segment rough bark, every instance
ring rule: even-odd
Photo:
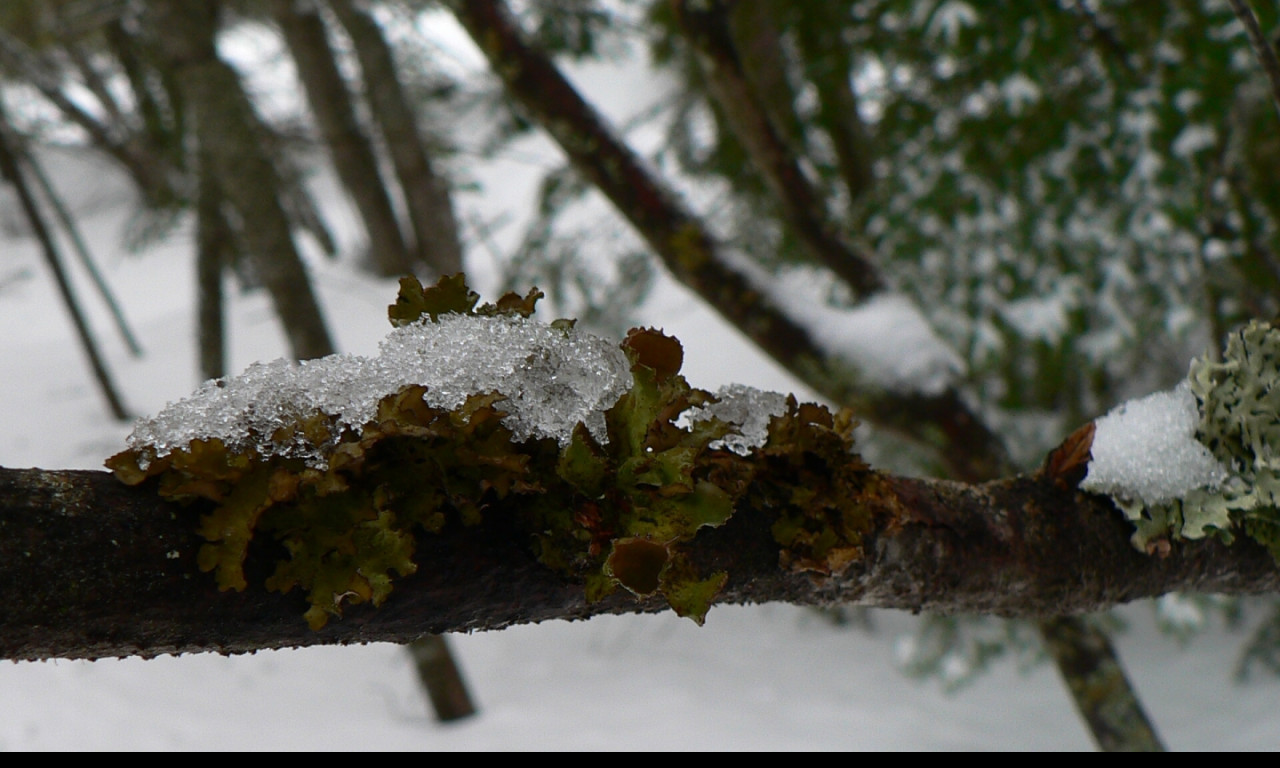
[[[322,357],[335,351],[293,239],[286,213],[280,204],[280,177],[261,143],[262,127],[235,71],[218,56],[215,45],[217,4],[193,4],[170,0],[157,0],[149,5],[155,30],[168,65],[173,70],[195,126],[198,143],[224,193],[244,221],[244,234],[256,274],[271,295],[295,359]]]
[[[272,13],[293,59],[309,105],[338,176],[357,208],[369,239],[371,266],[381,276],[396,276],[411,273],[411,264],[390,196],[383,181],[372,145],[356,118],[356,110],[345,82],[337,66],[336,56],[329,43],[324,21],[315,10],[289,0],[272,0]]]
[[[0,469],[0,658],[79,658],[206,651],[236,653],[276,647],[380,641],[408,642],[428,633],[490,629],[550,619],[578,619],[601,613],[654,612],[666,606],[660,597],[640,601],[621,592],[594,604],[586,603],[583,586],[539,564],[509,516],[489,514],[482,526],[446,528],[440,535],[419,538],[417,574],[403,579],[381,609],[360,606],[315,632],[301,619],[306,601],[296,592],[280,596],[253,585],[242,593],[217,591],[213,578],[196,568],[198,508],[163,502],[150,485],[127,487],[105,472]],[[1213,539],[1179,544],[1163,559],[1139,553],[1129,545],[1129,526],[1107,498],[1076,493],[1041,477],[1020,477],[979,485],[885,476],[890,490],[874,511],[879,526],[863,538],[865,556],[839,576],[825,577],[781,567],[769,511],[745,500],[724,527],[702,530],[687,549],[696,568],[727,570],[730,578],[716,602],[823,604],[837,602],[913,610],[978,612],[1027,617],[1084,612],[1168,592],[1262,593],[1280,590],[1280,569],[1265,550],[1242,537],[1230,548]],[[251,585],[259,584],[271,568],[270,554],[252,550],[246,566]]]
[[[418,122],[400,80],[391,49],[376,21],[349,0],[332,0],[328,3],[349,35],[362,72],[366,98],[374,120],[380,130],[405,199],[409,219],[414,231],[416,258],[439,275],[455,274],[463,269],[463,250],[448,181],[436,171],[420,134]]]

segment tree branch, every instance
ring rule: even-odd
[[[196,569],[198,507],[163,502],[151,484],[129,488],[105,472],[0,469],[0,657],[11,659],[76,658],[210,651],[229,653],[326,643],[407,642],[427,633],[489,629],[556,618],[578,619],[602,613],[653,612],[666,607],[660,596],[641,601],[621,592],[589,605],[582,586],[540,564],[510,517],[490,512],[479,527],[449,526],[439,535],[419,538],[417,574],[398,581],[393,594],[380,609],[358,606],[316,632],[303,622],[304,598],[296,592],[282,596],[256,586],[271,568],[260,550],[252,550],[246,568],[254,585],[242,593],[217,591],[213,577]],[[1280,571],[1265,549],[1242,537],[1230,548],[1213,539],[1181,543],[1164,559],[1140,554],[1129,545],[1129,527],[1107,498],[1067,491],[1040,477],[1021,477],[980,485],[884,476],[889,491],[873,512],[880,525],[864,539],[865,557],[831,578],[780,566],[770,514],[745,497],[724,527],[702,530],[687,548],[695,567],[728,570],[729,580],[716,602],[846,603],[915,610],[980,612],[1022,617],[1081,612],[1168,592],[1262,593],[1280,590]]]
[[[959,449],[944,452],[955,476],[968,481],[1004,475],[1006,455],[1001,439],[974,416],[954,390],[931,396],[867,391],[851,384],[849,373],[816,344],[805,329],[769,302],[746,277],[729,266],[731,260],[699,220],[629,147],[616,137],[601,116],[584,100],[544,53],[527,43],[505,7],[494,0],[457,1],[449,5],[500,76],[510,94],[557,142],[577,169],[599,189],[640,234],[676,278],[699,295],[772,358],[823,395],[856,410],[862,418],[932,446]]]
[[[1243,26],[1254,53],[1268,81],[1275,107],[1280,112],[1280,62],[1274,49],[1263,34],[1256,16],[1246,0],[1228,0],[1233,11]]]
[[[803,243],[815,261],[824,265],[846,282],[859,296],[873,293],[885,287],[882,278],[869,257],[856,251],[829,222],[823,197],[808,177],[766,106],[751,86],[729,28],[728,9],[724,3],[712,2],[695,9],[684,3],[677,3],[677,14],[688,38],[700,51],[710,91],[768,185],[792,234]]]

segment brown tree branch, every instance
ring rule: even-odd
[[[772,192],[790,232],[801,242],[814,260],[824,265],[843,280],[859,295],[871,294],[885,287],[883,279],[869,256],[856,250],[829,221],[825,199],[804,171],[799,160],[749,80],[731,34],[728,5],[718,1],[698,4],[676,3],[677,14],[688,38],[700,52],[710,92]]]
[[[322,137],[338,176],[357,208],[369,239],[372,266],[381,276],[400,276],[412,271],[407,248],[371,143],[356,118],[356,110],[328,40],[325,23],[316,10],[288,0],[273,0],[271,7],[273,16],[283,35]]]
[[[455,1],[449,5],[500,76],[512,98],[555,139],[577,170],[600,190],[641,235],[678,281],[688,286],[772,358],[826,397],[855,409],[863,419],[940,449],[955,477],[974,482],[1006,473],[1006,453],[1000,438],[976,417],[954,390],[931,396],[866,390],[851,384],[849,373],[816,344],[806,329],[771,304],[745,276],[729,266],[730,258],[691,211],[609,127],[601,116],[586,102],[545,54],[527,42],[504,5],[494,0]]]
[[[209,651],[233,653],[288,646],[381,641],[407,642],[427,633],[489,629],[556,618],[577,619],[603,613],[652,612],[666,607],[660,597],[641,601],[621,592],[589,605],[582,586],[538,563],[512,515],[487,512],[484,524],[470,528],[456,526],[418,540],[418,572],[397,582],[394,593],[380,609],[359,606],[315,632],[301,619],[306,600],[299,594],[276,595],[257,586],[271,569],[267,552],[252,550],[246,567],[252,586],[242,593],[219,592],[212,577],[196,568],[198,509],[161,501],[152,485],[127,487],[105,472],[0,469],[0,657],[9,659],[76,658]],[[1027,617],[1083,612],[1169,592],[1262,593],[1280,590],[1280,570],[1265,549],[1242,537],[1230,548],[1213,539],[1179,544],[1164,559],[1140,554],[1129,545],[1130,527],[1107,498],[1077,493],[1038,477],[1021,477],[980,485],[881,476],[888,491],[872,510],[880,524],[862,540],[865,556],[838,576],[825,577],[780,566],[770,513],[746,497],[724,527],[702,530],[687,549],[696,568],[727,570],[730,577],[717,603],[789,602],[799,604],[857,604],[913,610],[978,612]]]
[[[730,35],[727,6],[714,2],[693,13],[678,2],[686,32],[702,50],[713,95],[779,201],[787,225],[815,256],[860,292],[873,292],[882,284],[873,264],[848,246],[828,221],[822,199],[804,174],[768,108],[757,99]],[[628,206],[627,189],[609,177],[619,169],[629,169],[633,189],[638,179],[655,192],[647,199],[668,202],[667,221],[700,228],[693,216],[676,207],[674,196],[666,192],[603,126],[602,122],[538,52],[521,41],[519,32],[499,3],[455,3],[455,10],[512,92],[559,142],[583,174],[594,180],[650,242],[681,280],[688,281],[677,269],[681,254],[677,252],[674,259],[663,253],[663,239],[650,236]],[[873,401],[837,379],[836,387],[824,388],[830,378],[785,361],[798,350],[775,348],[753,335],[762,348],[829,396],[837,389],[840,402],[857,404],[859,413],[870,421],[932,442],[954,475],[973,482],[1006,473],[1009,459],[1002,444],[952,389],[939,396],[888,395]],[[1104,679],[1130,696],[1105,698],[1106,704],[1135,700],[1120,669],[1106,636],[1075,618],[1059,617],[1056,624],[1041,625],[1047,639],[1087,638],[1098,653],[1076,655],[1095,664],[1090,675],[1073,675],[1075,670],[1059,666],[1071,684],[1084,677]],[[866,155],[846,142],[846,160],[859,166],[845,169],[851,194],[860,194],[868,181]],[[760,316],[734,318],[721,302],[710,302],[750,335]],[[709,235],[699,235],[708,255],[702,261],[714,265],[721,260]],[[1125,707],[1126,721],[1146,721],[1139,707]],[[825,108],[834,107],[842,94],[827,91]],[[552,85],[559,99],[541,101]],[[1077,698],[1087,717],[1094,710]],[[846,107],[856,108],[849,89]],[[862,136],[842,135],[852,142]]]
[[[437,273],[443,275],[455,274],[463,269],[463,253],[458,224],[447,180],[436,171],[418,128],[418,121],[402,86],[391,49],[376,21],[350,0],[330,0],[329,4],[351,38],[353,48],[359,62],[367,100],[373,117],[381,132],[406,201],[407,212],[415,234],[417,259]]]

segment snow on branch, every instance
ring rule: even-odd
[[[861,383],[875,389],[907,395],[939,396],[956,385],[965,369],[964,361],[934,331],[920,310],[907,296],[883,290],[856,301],[846,286],[827,269],[811,266],[786,266],[773,275],[742,254],[728,253],[730,266],[750,283],[772,306],[801,326],[832,360],[839,362]]]
[[[1268,548],[1280,562],[1280,415],[1280,329],[1256,320],[1231,334],[1222,363],[1202,358],[1193,362],[1188,379],[1173,390],[1120,406],[1097,422],[1088,474],[1081,486],[1086,491],[1109,494],[1135,525],[1134,546],[1149,553],[1167,553],[1174,542],[1216,534],[1229,544],[1240,531]]]
[[[577,330],[571,320],[545,325],[530,319],[540,291],[477,307],[478,298],[458,275],[425,289],[413,278],[402,279],[400,297],[388,312],[395,327],[374,358],[336,355],[295,365],[284,361],[254,366],[239,377],[206,383],[196,394],[139,423],[125,451],[107,462],[124,482],[136,484],[159,477],[161,495],[174,500],[204,499],[217,505],[201,522],[200,569],[214,572],[221,589],[244,590],[250,543],[262,532],[289,550],[265,585],[283,593],[297,586],[308,592],[307,621],[316,629],[342,614],[345,605],[386,601],[395,579],[416,572],[416,535],[439,533],[451,524],[480,525],[490,507],[509,497],[523,497],[521,522],[548,567],[586,578],[588,593],[599,599],[621,586],[642,597],[661,592],[677,612],[700,621],[728,574],[696,572],[678,549],[702,528],[724,524],[753,474],[749,456],[775,431],[774,444],[812,431],[836,478],[860,469],[850,453],[850,424],[819,407],[739,387],[718,398],[690,387],[678,373],[683,356],[680,343],[653,330],[633,330],[621,347]],[[797,529],[779,535],[789,559],[828,572],[856,558],[866,516],[827,500],[798,505]],[[838,532],[817,545],[803,528],[805,515],[827,507],[836,510]],[[567,504],[550,498],[581,495]]]
[[[503,627],[515,622],[670,608],[701,623],[713,603],[782,600],[798,604],[847,603],[911,609],[1043,616],[1086,611],[1172,591],[1255,593],[1280,589],[1280,577],[1265,534],[1273,508],[1275,421],[1248,417],[1273,398],[1278,334],[1267,325],[1243,330],[1224,363],[1197,366],[1191,391],[1216,428],[1196,432],[1231,475],[1221,486],[1252,494],[1230,525],[1198,538],[1183,498],[1184,524],[1139,549],[1129,543],[1134,528],[1107,496],[1081,491],[1093,430],[1079,430],[1033,475],[978,485],[897,477],[873,470],[854,452],[851,416],[768,393],[732,388],[719,397],[689,387],[680,374],[681,346],[655,330],[636,330],[622,343],[623,371],[613,348],[562,323],[543,327],[529,321],[537,291],[480,307],[459,278],[428,290],[408,279],[391,311],[397,341],[430,350],[435,385],[464,387],[464,378],[481,389],[432,400],[432,386],[399,378],[412,353],[389,342],[376,359],[318,364],[332,379],[280,365],[270,385],[263,370],[205,391],[142,425],[157,442],[135,435],[132,447],[108,461],[116,478],[100,473],[0,469],[0,656],[8,658],[86,657],[207,650],[230,652],[325,642],[405,641],[426,633]],[[347,398],[350,365],[376,370],[395,360],[391,389]],[[333,391],[292,400],[304,383]],[[1105,468],[1106,426],[1093,469]],[[570,376],[562,382],[548,360],[560,360]],[[564,432],[563,422],[581,412],[588,415]],[[1248,535],[1227,542],[1238,521]],[[1173,427],[1186,438],[1185,411]],[[1142,516],[1139,533],[1156,521]],[[196,411],[212,420],[197,427]]]

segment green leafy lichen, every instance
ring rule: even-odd
[[[1231,469],[1232,477],[1212,505],[1242,523],[1245,534],[1267,547],[1276,559],[1280,561],[1280,416],[1280,330],[1270,324],[1256,321],[1230,335],[1222,363],[1199,359],[1191,368],[1190,384],[1200,403],[1202,419],[1198,437],[1216,457]]]
[[[107,464],[122,482],[136,486],[152,479],[163,498],[204,506],[197,529],[204,542],[196,560],[224,591],[248,588],[245,564],[250,557],[276,557],[274,569],[263,585],[270,591],[306,593],[308,624],[318,629],[352,605],[384,603],[398,578],[417,572],[417,537],[480,524],[496,510],[511,516],[542,564],[584,585],[587,600],[596,601],[622,589],[642,599],[660,594],[677,613],[700,623],[730,577],[723,570],[704,572],[693,562],[691,543],[701,530],[725,525],[745,498],[774,517],[781,564],[794,570],[836,574],[861,556],[861,539],[872,523],[870,509],[887,495],[852,450],[850,418],[789,399],[786,412],[771,422],[766,443],[744,457],[718,444],[737,427],[715,418],[682,421],[684,412],[715,401],[709,393],[690,387],[681,374],[681,343],[653,329],[636,329],[621,345],[630,359],[633,384],[605,413],[606,440],[599,440],[580,422],[562,446],[547,438],[516,441],[504,422],[501,393],[475,393],[453,408],[434,407],[424,400],[425,386],[409,385],[380,399],[375,416],[356,429],[324,412],[299,413],[269,436],[253,435],[231,447],[219,439],[196,439],[163,455],[146,444],[109,458]],[[388,316],[399,326],[453,312],[474,315],[531,314],[540,293],[512,294],[477,308],[478,298],[458,275],[427,288],[407,277]],[[301,441],[325,448],[322,462],[270,449]]]
[[[621,586],[641,598],[660,592],[678,614],[702,622],[711,599],[728,577],[720,572],[703,577],[690,567],[680,549],[704,527],[720,527],[733,513],[736,498],[745,490],[749,469],[724,451],[712,451],[709,444],[729,434],[733,426],[714,419],[679,427],[676,422],[685,410],[712,401],[709,393],[693,389],[679,373],[683,357],[679,342],[652,329],[632,330],[623,346],[632,362],[633,387],[605,413],[608,441],[602,445],[580,426],[562,453],[556,469],[557,476],[575,489],[579,500],[570,514],[554,507],[541,510],[537,549],[544,564],[581,575],[587,581],[589,598],[598,601]]]
[[[780,564],[793,570],[836,576],[862,557],[862,539],[875,525],[872,509],[892,509],[893,497],[882,480],[852,451],[854,423],[846,411],[836,415],[821,406],[798,403],[790,396],[786,412],[770,421],[768,440],[760,452],[764,464],[752,496],[774,507],[776,518],[771,530],[781,549]]]
[[[145,470],[133,471],[140,463],[132,451],[117,455],[107,462],[125,482],[159,476],[161,495],[174,500],[208,500],[214,508],[201,518],[199,532],[205,541],[197,560],[202,571],[213,571],[220,589],[244,590],[244,564],[253,540],[277,542],[287,554],[264,584],[271,591],[288,592],[296,586],[307,593],[306,619],[313,629],[342,614],[343,605],[380,604],[390,595],[393,576],[414,573],[415,533],[437,533],[449,522],[470,526],[480,522],[480,510],[488,500],[538,490],[527,478],[528,457],[516,449],[495,405],[502,397],[495,394],[474,395],[453,411],[429,407],[422,401],[423,387],[410,386],[381,400],[377,417],[358,432],[345,434],[323,470],[306,466],[301,459],[277,456],[261,457],[254,449],[231,453],[218,441],[198,441],[149,462]]]

